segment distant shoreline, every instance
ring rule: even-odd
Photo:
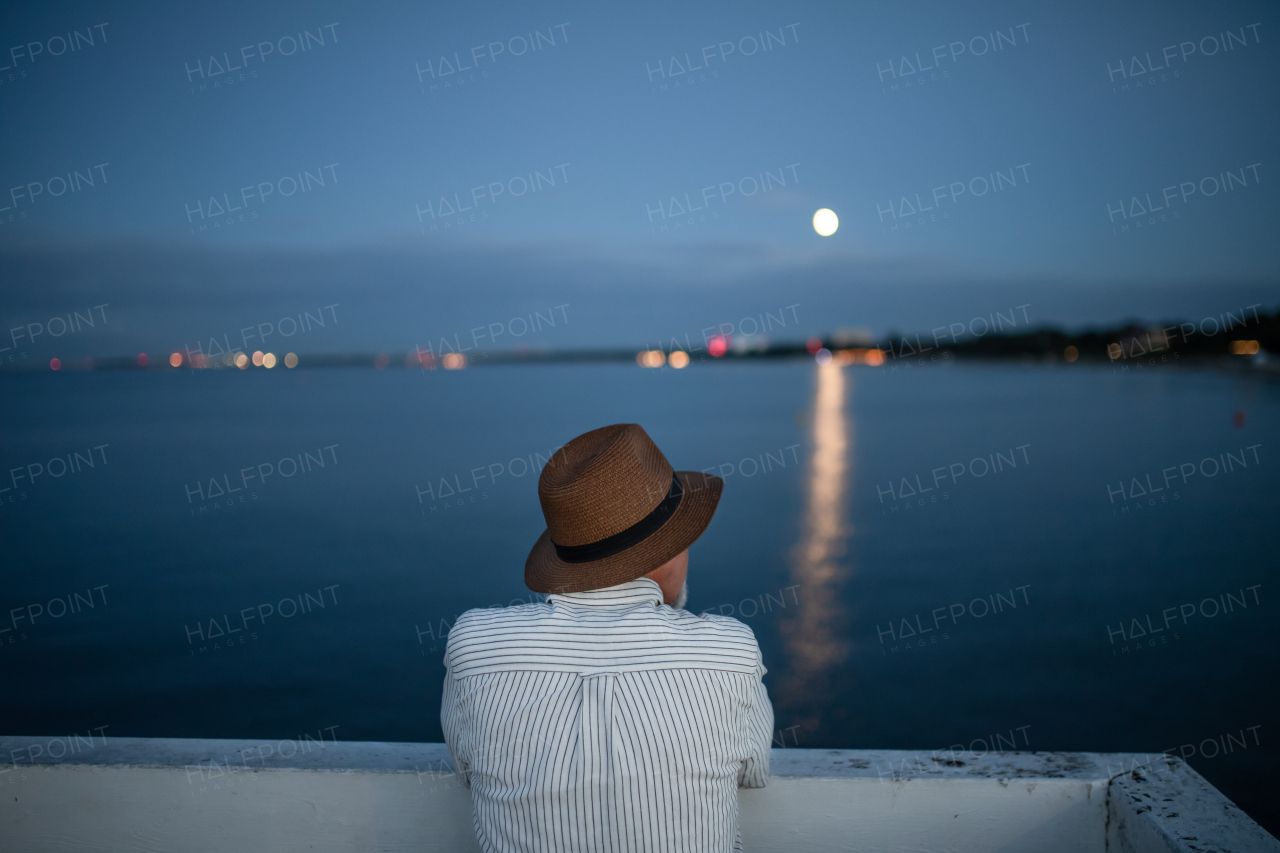
[[[702,347],[640,350],[622,348],[467,350],[462,352],[418,350],[406,353],[320,353],[295,356],[288,367],[284,353],[271,359],[282,372],[297,368],[458,369],[519,364],[635,363],[648,368],[708,362],[816,358],[821,363],[893,366],[896,363],[936,363],[943,360],[1148,365],[1153,363],[1226,367],[1280,373],[1280,310],[1219,323],[1214,317],[1196,324],[1185,321],[1156,326],[1134,323],[1073,334],[1048,325],[1018,334],[990,333],[959,341],[932,333],[890,334],[878,340],[869,336],[825,335],[802,342],[757,342],[749,338],[710,337]],[[262,369],[263,354],[238,349],[207,354],[186,352],[27,361],[27,363],[0,366],[0,373]],[[1213,329],[1204,329],[1205,321],[1214,320]]]

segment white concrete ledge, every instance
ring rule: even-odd
[[[121,850],[248,851],[294,849],[345,851],[478,850],[472,830],[469,793],[455,782],[443,744],[111,738],[0,737],[0,849],[9,851]],[[917,850],[924,851],[1219,851],[1280,853],[1279,843],[1179,759],[1159,755],[1071,753],[995,753],[980,757],[903,751],[773,749],[770,787],[740,791],[744,843],[753,851]]]

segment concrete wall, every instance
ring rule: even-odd
[[[442,744],[229,741],[108,738],[67,745],[64,738],[0,738],[0,849],[7,851],[125,850],[475,851],[469,793],[455,782]],[[740,791],[744,841],[752,851],[918,850],[981,851],[1191,850],[1280,851],[1279,844],[1181,761],[1160,756],[1047,753],[973,756],[887,751],[773,750],[773,778],[768,789]]]

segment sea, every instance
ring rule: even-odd
[[[612,422],[641,423],[677,469],[704,470],[725,478],[724,495],[711,526],[691,549],[688,609],[742,619],[758,636],[776,717],[776,747],[912,749],[918,762],[882,770],[891,779],[933,762],[993,751],[1174,752],[1275,833],[1280,825],[1278,523],[1280,382],[1242,373],[1154,364],[934,363],[894,359],[881,366],[703,359],[681,370],[604,363],[452,369],[287,369],[67,372],[3,376],[0,646],[5,734],[437,742],[446,633],[462,611],[538,601],[522,583],[524,558],[544,527],[536,492],[538,472],[575,435]]]

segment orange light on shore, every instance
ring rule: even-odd
[[[837,350],[834,354],[834,358],[837,364],[842,366],[862,364],[870,366],[881,366],[885,360],[883,351],[875,348],[852,348]]]
[[[445,370],[457,370],[465,368],[467,364],[467,359],[465,355],[460,353],[445,353],[442,358],[442,364]]]
[[[291,369],[297,366],[298,362],[298,358],[295,353],[290,352],[285,357],[284,362],[286,367]]]
[[[1108,345],[1108,355],[1111,360],[1115,360],[1119,358],[1123,355],[1123,350],[1120,344],[1113,342]]]
[[[671,353],[668,359],[670,366],[676,369],[682,369],[690,363],[690,357],[686,352],[677,350]]]
[[[137,362],[140,367],[146,367],[149,363],[149,359],[146,353],[140,353],[137,357]]]
[[[272,353],[268,352],[263,355],[262,363],[263,367],[270,369],[277,365],[277,357]]]
[[[179,352],[173,352],[169,358],[169,362],[172,367],[176,368],[181,366],[183,358]]]
[[[50,360],[50,365],[51,369],[55,371],[60,370],[61,366],[61,360],[55,357]]]
[[[1250,355],[1258,353],[1260,349],[1259,341],[1253,340],[1237,340],[1231,342],[1230,349],[1233,354],[1240,355]]]
[[[262,351],[255,351],[252,355],[252,362],[254,366],[262,366],[263,362],[264,354]]]
[[[1079,354],[1078,348],[1074,346],[1068,346],[1064,351],[1064,357],[1067,362],[1072,363],[1078,360]]]
[[[657,368],[662,366],[665,362],[665,356],[661,350],[646,350],[637,354],[636,361],[639,366],[649,368]]]
[[[246,369],[249,363],[249,358],[244,353],[240,353],[234,357],[234,364],[241,369]]]

